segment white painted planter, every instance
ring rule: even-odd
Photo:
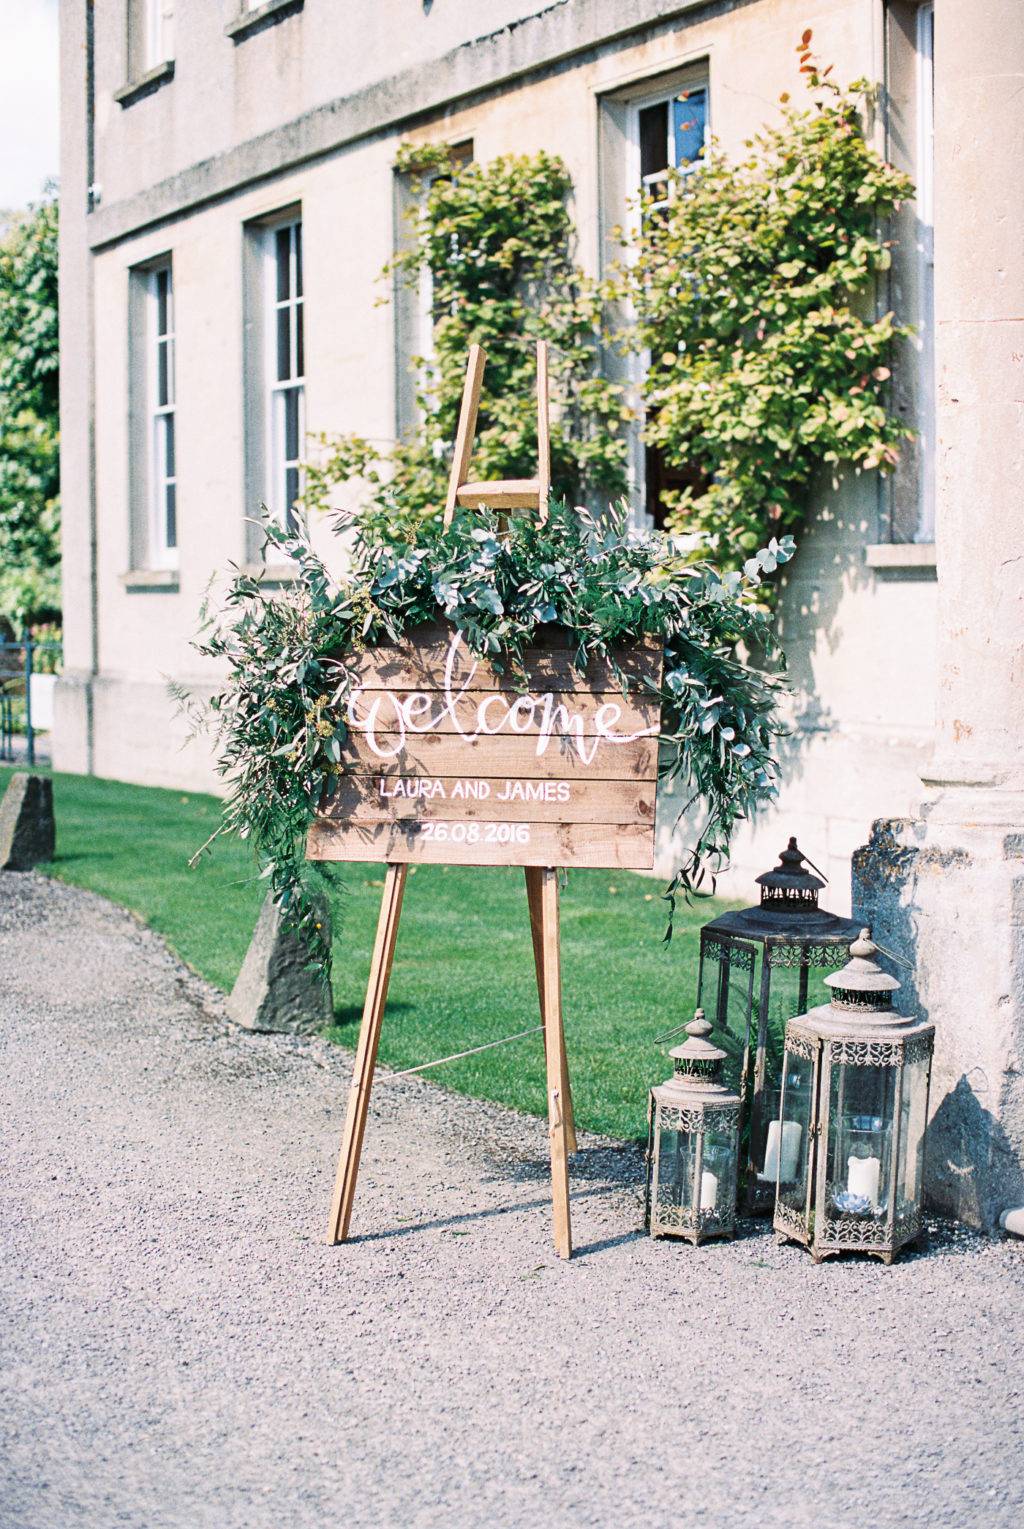
[[[55,674],[32,674],[30,681],[31,719],[33,730],[41,732],[50,730],[53,726],[54,706],[54,694],[57,678]]]

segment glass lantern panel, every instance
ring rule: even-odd
[[[657,1182],[656,1203],[660,1206],[676,1208],[693,1205],[693,1188],[696,1163],[696,1135],[688,1132],[661,1128],[656,1126],[658,1134]]]
[[[737,1172],[738,1131],[735,1125],[726,1125],[718,1118],[716,1110],[707,1109],[705,1116],[706,1125],[701,1167],[700,1210],[726,1212],[734,1203]]]
[[[758,1140],[751,1140],[750,1156],[757,1179],[761,1182],[775,1183],[778,1154],[778,1143],[780,1139],[779,1124],[781,1116],[781,1086],[770,1083],[764,1088],[760,1128],[757,1134]],[[769,1148],[771,1148],[771,1158],[769,1162]],[[794,1137],[791,1131],[790,1140]]]
[[[924,1057],[904,1065],[900,1111],[899,1158],[897,1173],[897,1215],[901,1216],[918,1207],[920,1202],[924,1163],[925,1132],[927,1117],[929,1060]]]
[[[897,1069],[891,1066],[871,1065],[859,1066],[839,1062],[832,1065],[829,1098],[826,1198],[828,1213],[844,1217],[885,1218],[889,1210],[889,1185],[891,1181],[893,1121],[895,1113]]]
[[[722,1075],[728,1086],[737,1092],[743,1093],[745,1064],[747,1060],[748,1032],[751,1026],[751,1014],[755,952],[745,947],[728,945],[723,942],[714,946],[705,957],[698,1001],[715,1028],[715,1040],[727,1053]],[[749,1071],[753,1068],[752,1052],[756,1036],[756,1032],[750,1036]]]
[[[769,1123],[765,1161],[758,1178],[767,1183],[778,1183],[780,1200],[791,1210],[804,1217],[807,1207],[813,1098],[814,1060],[788,1053],[786,1057],[779,1119]]]
[[[806,956],[814,953],[798,946],[772,947],[771,953],[775,958],[770,968],[766,1037],[766,1087],[780,1088],[786,1025],[789,1020],[828,1000],[830,991],[822,984],[828,969],[806,965]],[[776,964],[783,955],[787,964]]]

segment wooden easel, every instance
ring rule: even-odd
[[[555,1244],[558,1256],[568,1259],[572,1253],[567,1156],[577,1149],[562,1016],[558,887],[557,869],[526,866],[525,875],[532,940],[545,1047]],[[367,1114],[408,869],[406,862],[388,861],[327,1236],[330,1246],[345,1241],[348,1235]],[[536,479],[468,482],[485,358],[480,345],[471,346],[444,515],[444,525],[449,526],[457,503],[472,508],[535,509],[542,524],[547,520],[550,482],[546,343],[537,342],[538,469]]]

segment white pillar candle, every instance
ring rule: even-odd
[[[773,1120],[768,1124],[767,1142],[763,1169],[758,1175],[759,1179],[773,1182],[777,1180],[778,1174],[781,1125],[778,1120]]]
[[[785,1184],[797,1179],[801,1144],[802,1129],[799,1122],[788,1121],[782,1123],[781,1159],[780,1180]]]
[[[869,1199],[872,1209],[877,1209],[881,1161],[875,1157],[860,1158],[852,1156],[848,1160],[848,1192]]]
[[[701,1175],[700,1210],[712,1210],[716,1209],[718,1181],[717,1176],[706,1170]]]
[[[769,1123],[764,1166],[757,1178],[774,1183],[778,1178],[784,1183],[792,1182],[797,1177],[802,1129],[798,1122],[785,1122],[773,1121]]]

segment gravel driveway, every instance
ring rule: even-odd
[[[941,1525],[1019,1529],[1024,1519],[1021,1356],[1024,1337],[1024,1245],[935,1224],[927,1251],[906,1254],[890,1269],[855,1258],[820,1265],[753,1224],[737,1242],[694,1250],[639,1234],[639,1153],[584,1136],[572,1175],[575,1258],[561,1264],[551,1246],[544,1124],[407,1079],[375,1089],[350,1243],[332,1250],[323,1243],[351,1059],[325,1043],[244,1034],[225,1022],[223,1001],[123,911],[90,894],[31,875],[0,874],[0,1225],[0,1526],[4,1529],[291,1529],[295,1526],[549,1526],[868,1529]]]

